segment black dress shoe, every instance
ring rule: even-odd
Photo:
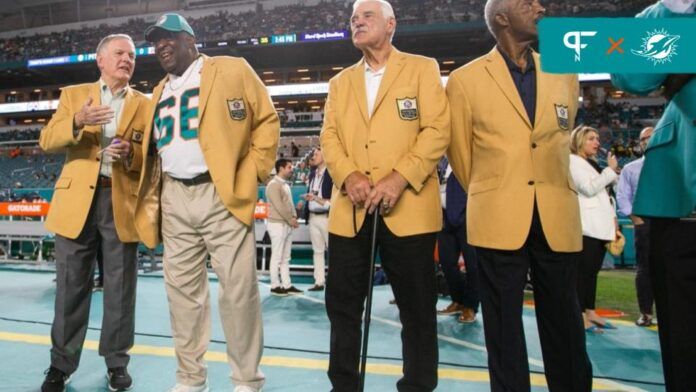
[[[303,291],[298,289],[294,286],[290,286],[289,288],[285,289],[288,294],[291,295],[298,295],[302,293],[303,293]]]
[[[109,368],[107,372],[108,387],[110,391],[114,392],[121,391],[125,391],[129,390],[132,386],[132,379],[128,373],[126,367],[118,367],[116,368]]]
[[[308,289],[308,291],[312,291],[316,292],[319,291],[323,291],[324,289],[324,285],[314,285],[314,286]]]
[[[71,376],[56,368],[51,366],[45,373],[46,375],[45,379],[41,387],[41,392],[61,392],[65,391],[65,386],[70,382],[70,377]]]

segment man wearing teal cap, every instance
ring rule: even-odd
[[[158,245],[160,228],[164,245],[164,274],[177,362],[177,383],[172,392],[208,392],[207,368],[204,358],[210,338],[210,303],[206,263],[208,256],[219,281],[218,298],[222,326],[227,343],[227,356],[236,392],[252,392],[260,390],[264,383],[264,376],[259,367],[263,345],[263,334],[259,294],[256,276],[256,254],[253,224],[258,182],[265,182],[275,161],[279,136],[279,121],[265,86],[244,59],[225,56],[209,57],[198,53],[193,31],[184,18],[176,14],[165,14],[145,32],[146,39],[155,45],[155,54],[167,75],[153,90],[154,118],[145,133],[141,151],[145,161],[136,211],[136,225],[143,241],[150,247]]]
[[[666,391],[696,391],[696,380],[693,376],[693,371],[696,367],[696,335],[693,330],[696,323],[696,260],[696,151],[696,81],[692,74],[682,75],[652,74],[612,74],[612,82],[624,91],[645,95],[664,86],[664,96],[669,100],[663,116],[656,126],[645,153],[645,159],[634,201],[633,214],[650,220],[649,253],[650,272],[659,323],[659,332]],[[694,18],[695,0],[662,0],[644,10],[638,17],[647,18]]]
[[[152,34],[156,34],[160,30],[165,30],[174,33],[181,32],[185,32],[194,37],[196,37],[192,29],[183,16],[173,13],[161,15],[155,25],[149,26],[145,31],[146,39],[151,42],[155,42],[151,40]]]

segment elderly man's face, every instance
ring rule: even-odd
[[[390,38],[394,31],[396,24],[395,18],[385,18],[383,14],[381,5],[377,2],[369,1],[358,5],[351,18],[351,24],[352,38],[354,45],[359,49],[363,49],[378,46],[385,42],[389,42]]]
[[[546,12],[545,8],[541,5],[539,0],[510,0],[509,4],[509,8],[506,14],[509,22],[509,26],[514,36],[524,40],[533,39],[535,40],[538,36],[537,24],[542,19]]]
[[[194,40],[191,36],[184,32],[175,33],[161,30],[154,35],[155,49],[155,54],[162,68],[168,73],[180,75],[188,68],[194,59],[189,49]]]
[[[645,151],[649,142],[650,139],[654,131],[654,128],[650,127],[648,127],[643,130],[640,135],[640,139],[639,140],[642,151]]]
[[[108,42],[97,55],[97,63],[103,77],[112,80],[117,80],[124,83],[128,83],[133,74],[135,65],[135,52],[134,47],[131,41],[126,39],[117,38]]]

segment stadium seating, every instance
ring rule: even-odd
[[[60,173],[64,159],[63,156],[51,154],[39,155],[28,156],[20,155],[16,157],[0,156],[0,188],[52,188],[57,177]]]
[[[315,5],[306,5],[299,0],[295,3],[268,9],[237,13],[219,9],[208,15],[189,19],[199,41],[211,41],[234,38],[244,38],[296,32],[348,29],[348,22],[351,11],[349,1],[321,1]],[[144,29],[152,23],[140,17],[136,17],[123,24],[114,26],[107,23],[63,31],[10,38],[0,38],[0,63],[75,53],[84,53],[93,50],[104,35],[115,33],[130,34],[139,45],[144,41]],[[482,20],[484,2],[480,0],[394,0],[393,5],[398,11],[399,25],[456,24]],[[607,15],[630,15],[650,2],[643,0],[609,0],[588,2],[583,0],[556,0],[544,2],[550,15],[580,16],[590,14],[594,16]]]

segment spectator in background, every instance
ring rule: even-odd
[[[295,158],[298,157],[299,157],[299,149],[297,145],[296,145],[294,141],[291,141],[291,146],[290,144],[291,152],[291,157]]]
[[[633,203],[645,157],[640,158],[628,164],[622,169],[617,190],[617,196],[618,210],[622,215],[630,217],[634,227],[634,243],[636,259],[636,275],[635,282],[638,304],[641,315],[635,323],[639,326],[647,327],[654,324],[653,311],[654,296],[650,280],[649,269],[649,225],[647,220],[633,214]],[[640,145],[641,153],[645,150],[654,131],[653,127],[647,127],[640,133]]]
[[[601,169],[597,161],[597,155],[599,151],[600,143],[598,131],[593,128],[581,125],[570,134],[570,171],[575,188],[578,192],[583,238],[583,248],[579,255],[577,282],[578,298],[583,315],[584,327],[587,332],[596,333],[601,333],[603,328],[614,329],[611,324],[597,315],[595,307],[597,280],[606,252],[606,244],[616,238],[618,229],[615,211],[611,198],[607,190],[618,178],[618,160],[610,151],[607,157],[608,168]]]
[[[326,167],[321,148],[317,147],[313,151],[310,163],[312,167],[309,177],[307,192],[304,196],[305,203],[298,205],[303,211],[303,216],[309,227],[310,235],[313,251],[314,275],[315,280],[314,285],[309,291],[323,291],[325,282],[325,253],[328,246],[328,218],[331,205],[331,200],[333,185],[333,181]]]
[[[284,296],[303,293],[302,291],[294,287],[291,283],[289,264],[291,259],[292,237],[292,230],[298,227],[295,206],[292,199],[291,187],[288,182],[293,172],[293,166],[291,160],[280,158],[275,164],[276,176],[267,184],[265,192],[269,207],[269,212],[267,220],[267,229],[271,242],[271,258],[270,263],[271,295]]]
[[[310,170],[305,159],[301,159],[297,164],[297,167],[294,172],[294,179],[293,183],[296,185],[307,185]]]

